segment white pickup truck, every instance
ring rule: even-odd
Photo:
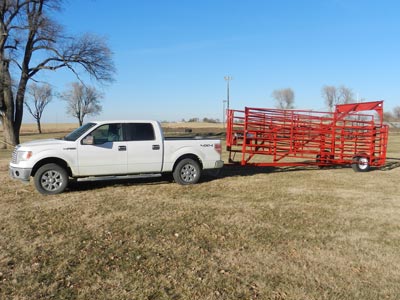
[[[219,139],[195,138],[165,138],[160,124],[156,121],[118,121],[90,122],[73,131],[61,139],[37,140],[21,144],[15,147],[9,167],[9,173],[12,178],[28,181],[33,177],[36,189],[43,194],[57,194],[63,192],[67,186],[70,178],[88,178],[102,176],[122,176],[138,174],[153,174],[172,173],[176,182],[184,185],[198,183],[203,169],[217,169],[223,166],[221,158],[221,143]]]

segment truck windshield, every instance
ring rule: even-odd
[[[97,124],[95,123],[87,123],[76,129],[64,137],[63,139],[69,141],[75,141],[87,131],[91,128]]]

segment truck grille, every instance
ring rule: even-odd
[[[12,154],[12,158],[11,162],[14,164],[18,163],[17,162],[17,147],[16,147],[13,152]]]

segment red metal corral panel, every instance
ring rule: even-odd
[[[305,110],[290,110],[246,107],[242,110],[228,110],[227,119],[226,143],[230,161],[245,165],[249,164],[263,166],[285,166],[316,165],[320,166],[353,164],[354,160],[360,157],[367,158],[370,166],[381,166],[385,163],[388,132],[388,126],[382,125],[383,101],[337,105],[334,113]],[[372,110],[376,111],[378,115],[378,121],[375,115],[359,113]]]

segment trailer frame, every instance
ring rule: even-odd
[[[388,126],[383,124],[383,101],[353,103],[336,105],[334,112],[324,112],[309,110],[261,108],[246,107],[242,110],[227,109],[226,148],[229,153],[229,162],[243,165],[266,166],[317,166],[322,167],[340,165],[351,165],[355,171],[367,171],[372,167],[379,167],[385,165],[388,137]],[[376,114],[365,114],[364,111],[374,111]]]

